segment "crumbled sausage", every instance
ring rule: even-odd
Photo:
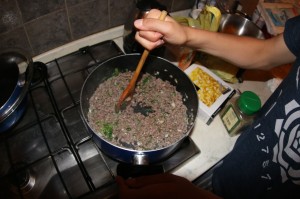
[[[183,96],[175,89],[177,88],[168,82],[162,80],[147,73],[142,75],[141,79],[137,83],[133,97],[125,109],[117,113],[115,110],[115,105],[119,99],[120,95],[127,86],[133,74],[134,73],[130,72],[121,73],[108,79],[99,85],[97,89],[90,99],[90,104],[88,116],[88,120],[91,127],[97,134],[111,143],[119,146],[136,150],[152,150],[166,147],[173,144],[182,138],[187,132],[188,124],[187,113],[187,109],[183,102]]]

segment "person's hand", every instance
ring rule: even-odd
[[[135,27],[138,29],[136,33],[135,38],[140,44],[149,50],[151,50],[165,43],[166,42],[170,44],[176,45],[180,45],[184,44],[187,40],[187,36],[185,32],[185,27],[181,25],[169,16],[168,15],[164,21],[160,21],[159,18],[161,11],[152,8],[144,19],[139,19],[134,22]]]
[[[219,197],[208,191],[202,189],[196,186],[186,179],[182,177],[171,174],[158,174],[152,175],[139,177],[125,180],[119,176],[116,177],[116,181],[119,187],[119,198],[122,199],[164,199],[168,198],[177,199],[219,199]]]

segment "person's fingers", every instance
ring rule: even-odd
[[[164,41],[161,39],[156,40],[158,41],[153,42],[149,41],[149,40],[142,37],[141,38],[138,32],[135,36],[135,39],[143,46],[149,50],[151,50],[155,48],[164,44]]]
[[[161,13],[161,11],[156,9],[152,9],[147,15],[145,18],[136,20],[133,25],[140,31],[138,31],[140,36],[150,41],[155,42],[160,39],[164,36],[165,33],[166,35],[171,28],[171,24],[167,21],[174,21],[171,17],[167,16],[164,20],[160,20],[159,18]]]
[[[141,37],[146,39],[152,42],[155,42],[162,38],[164,36],[161,33],[157,32],[150,31],[146,31],[140,30],[139,32],[138,30],[138,35]]]
[[[147,18],[150,18],[159,19],[160,16],[162,11],[161,11],[157,9],[151,9],[146,15]]]
[[[147,48],[149,49],[147,50],[151,50],[165,43],[164,42],[162,39],[163,35],[162,33],[155,31],[157,30],[150,27],[149,28],[145,28],[139,29],[139,30],[135,36],[135,39],[143,46]],[[142,24],[143,22],[143,20],[138,20],[134,23],[136,24]],[[144,25],[139,26],[141,27]],[[137,25],[138,28],[139,25]],[[159,22],[161,21],[156,21]]]
[[[183,199],[187,198],[192,199],[205,198],[209,199],[210,198],[219,199],[220,198],[208,191],[206,191],[197,187],[186,179],[182,177],[171,174],[158,174],[154,175],[146,176],[136,177],[138,178],[124,180],[122,177],[118,176],[116,177],[116,181],[119,186],[119,199],[141,199],[139,198],[147,199],[154,199],[152,198],[161,199],[169,198],[178,199]]]
[[[118,176],[115,178],[115,180],[119,187],[119,194],[118,194],[120,199],[140,199],[142,198],[147,199],[151,199],[155,198],[160,199],[161,197],[159,196],[164,196],[161,198],[165,198],[167,195],[163,192],[160,191],[164,191],[160,189],[162,188],[165,189],[165,186],[161,186],[161,184],[157,184],[146,186],[138,186],[132,187],[128,184],[134,183],[132,184],[141,183],[139,182],[135,182],[136,180],[134,179],[124,180],[122,177]],[[149,184],[153,183],[152,179],[151,182],[148,182],[144,184]]]
[[[165,21],[159,20],[157,16],[162,12],[155,10],[151,10],[146,18],[135,20],[134,24],[138,31],[135,36],[135,39],[143,46],[149,50],[151,50],[165,43],[169,43],[175,45],[181,45],[185,43],[188,38],[187,37],[186,29],[181,25],[175,21],[172,17],[168,16],[166,17]]]
[[[176,182],[179,180],[184,180],[186,179],[170,174],[163,173],[165,174],[160,174],[145,176],[143,176],[131,179],[126,180],[127,187],[128,186],[133,188],[137,188],[144,187],[150,185],[159,184],[163,183]]]
[[[156,32],[160,33],[160,36],[162,36],[168,33],[171,25],[172,25],[171,22],[161,21],[158,19],[149,18],[145,18],[143,19],[139,19],[134,22],[134,26],[140,31],[152,31],[153,33]]]

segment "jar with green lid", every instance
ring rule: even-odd
[[[222,121],[226,129],[230,136],[232,136],[236,135],[246,126],[247,126],[252,123],[255,115],[261,108],[261,101],[259,97],[254,92],[250,91],[245,91],[240,94],[241,95],[235,96],[229,100],[225,107],[221,110],[220,115]]]

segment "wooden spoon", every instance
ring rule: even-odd
[[[141,70],[149,54],[149,50],[145,49],[140,59],[134,74],[127,87],[123,92],[119,99],[119,100],[115,107],[117,113],[119,110],[124,108],[124,104],[126,108],[127,103],[126,105],[124,102],[130,95],[131,99],[135,88],[136,82],[140,73]],[[167,15],[167,13],[166,11],[162,11],[160,16],[159,19],[159,20],[163,21]]]

